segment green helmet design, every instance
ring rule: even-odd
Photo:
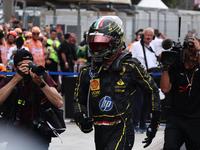
[[[121,19],[117,16],[103,16],[94,22],[89,29],[87,38],[88,48],[88,52],[89,56],[94,59],[95,62],[104,62],[108,61],[117,56],[117,54],[121,52],[122,51],[122,47],[124,44],[124,34],[123,25]]]

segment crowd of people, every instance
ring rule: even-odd
[[[56,27],[54,26],[50,27],[46,27],[42,29],[36,26],[33,27],[29,30],[25,30],[23,27],[23,23],[12,16],[8,24],[0,25],[0,51],[1,53],[0,58],[0,62],[2,66],[1,72],[8,72],[13,71],[14,64],[13,63],[13,59],[16,52],[18,50],[24,49],[31,52],[34,58],[34,62],[38,65],[44,66],[46,70],[56,72],[57,72],[59,67],[62,72],[78,72],[80,68],[90,60],[86,57],[86,32],[84,35],[84,39],[79,45],[77,42],[77,38],[75,34],[68,32],[65,35],[61,29],[61,26]],[[51,75],[51,76],[55,82],[59,82],[58,75]],[[74,70],[74,65],[78,66],[76,70]],[[1,75],[1,80],[3,76],[5,76]]]
[[[34,124],[35,119],[44,115],[40,109],[42,104],[48,100],[53,106],[58,108],[62,106],[62,98],[56,89],[58,81],[58,76],[45,73],[40,76],[30,68],[30,64],[42,66],[49,71],[57,72],[59,65],[62,72],[80,72],[77,78],[73,101],[74,120],[82,132],[88,133],[95,129],[95,145],[97,150],[106,150],[121,149],[131,150],[134,144],[135,133],[146,133],[147,138],[144,139],[144,148],[148,147],[155,136],[160,124],[161,114],[161,104],[158,87],[152,76],[154,72],[162,72],[160,87],[163,93],[171,93],[171,101],[168,106],[168,116],[166,124],[164,150],[178,150],[184,142],[187,149],[199,150],[200,146],[200,141],[198,137],[200,133],[200,113],[199,105],[200,107],[199,94],[200,84],[198,84],[200,71],[199,67],[200,61],[200,44],[198,39],[188,34],[187,39],[190,45],[186,44],[182,47],[185,58],[178,65],[172,66],[161,63],[163,49],[162,46],[163,40],[167,38],[159,30],[148,27],[144,29],[140,29],[135,33],[136,39],[129,45],[127,51],[125,45],[123,23],[121,19],[117,16],[104,16],[93,22],[88,31],[84,32],[84,40],[77,44],[77,36],[73,33],[63,33],[60,27],[48,27],[41,29],[36,26],[32,27],[30,31],[23,29],[23,24],[12,16],[9,26],[5,25],[0,26],[0,53],[1,51],[0,67],[1,71],[16,71],[16,74],[10,78],[6,76],[0,83],[0,106],[5,105],[7,109],[12,110],[12,114],[8,113],[10,121],[16,127],[19,123],[25,131],[29,131],[30,122]],[[34,138],[34,142],[25,139],[35,150],[34,144],[37,143],[38,147],[42,149],[48,149],[51,137],[47,138],[37,134],[36,137],[40,137],[39,140]],[[13,144],[17,141],[8,141],[7,150],[13,149]],[[146,122],[149,113],[151,113],[150,124],[147,126]],[[8,103],[11,94],[11,99],[18,99]],[[25,132],[26,137],[30,133]],[[18,93],[16,98],[16,88]]]

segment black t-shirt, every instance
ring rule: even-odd
[[[183,63],[182,66],[177,68],[173,67],[169,68],[169,73],[170,81],[172,85],[172,87],[170,91],[171,93],[171,97],[170,104],[169,115],[173,115],[173,116],[188,120],[192,120],[196,119],[200,120],[200,70],[199,65],[198,65],[191,69],[186,69]],[[194,72],[193,82],[191,79],[193,75]],[[191,85],[192,84],[193,85],[189,86],[189,81]],[[187,79],[186,75],[187,77],[188,75],[188,81]]]
[[[73,70],[73,64],[72,60],[74,60],[74,57],[73,50],[70,44],[65,41],[61,44],[60,55],[60,62],[61,70],[64,71],[70,72],[68,71],[72,72]],[[65,64],[61,56],[62,53],[64,53],[66,57],[66,59],[69,65],[69,69],[67,70],[64,69],[65,65]]]
[[[72,51],[71,51],[73,56],[73,60],[76,61],[77,61],[77,53],[76,55],[77,51],[76,45],[70,44]]]

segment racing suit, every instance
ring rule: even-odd
[[[93,122],[95,130],[95,142],[97,150],[120,150],[122,149],[129,150],[133,147],[134,139],[134,133],[133,124],[131,119],[131,115],[133,110],[134,101],[134,94],[138,85],[148,96],[151,103],[151,111],[160,111],[160,101],[158,88],[153,79],[149,76],[144,68],[139,61],[135,58],[128,57],[121,62],[121,65],[118,65],[118,69],[113,69],[113,66],[120,57],[119,55],[108,69],[103,68],[99,73],[92,73],[91,66],[85,66],[79,74],[76,85],[73,104],[74,110],[74,114],[79,113],[87,114],[87,107],[90,107],[89,111],[93,118]],[[87,104],[87,98],[89,98],[89,104]]]

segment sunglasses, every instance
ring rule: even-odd
[[[39,35],[39,33],[32,33],[32,35]]]

